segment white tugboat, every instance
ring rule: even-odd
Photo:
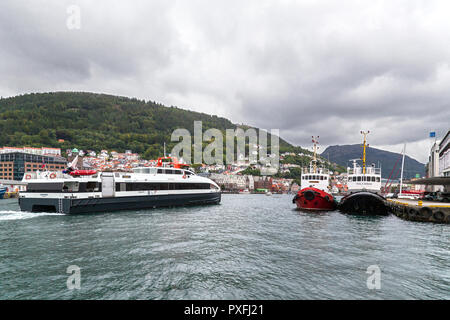
[[[368,147],[366,138],[370,131],[366,132],[361,131],[364,137],[363,146],[363,155],[362,159],[355,159],[351,160],[353,163],[352,167],[347,168],[347,177],[348,194],[342,198],[338,206],[339,210],[351,214],[376,215],[388,215],[388,208],[385,199],[381,194],[381,168],[377,168],[374,163],[370,166],[366,166],[366,148]],[[362,167],[357,162],[358,160],[362,160]]]
[[[337,207],[333,195],[331,194],[330,177],[330,172],[325,168],[318,166],[317,154],[318,144],[318,136],[316,137],[312,137],[313,147],[313,158],[310,164],[309,169],[305,168],[302,172],[301,181],[301,186],[300,190],[292,200],[297,206],[298,209],[323,211],[328,210],[333,210]]]
[[[218,204],[221,200],[221,191],[219,186],[210,179],[198,176],[184,165],[177,162],[175,158],[166,157],[159,158],[157,167],[142,167],[133,169],[133,173],[121,172],[101,172],[77,170],[69,170],[65,173],[59,172],[43,172],[25,173],[24,178],[28,183],[26,191],[19,193],[19,204],[22,211],[37,212],[55,212],[69,214],[122,210],[152,208],[166,206],[200,205],[205,204]]]

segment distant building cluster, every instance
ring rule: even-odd
[[[100,171],[132,171],[132,168],[143,166],[152,166],[156,165],[156,160],[141,160],[139,154],[135,153],[128,149],[125,153],[121,153],[114,151],[102,150],[98,153],[90,150],[85,151],[76,149],[71,150],[66,150],[68,157],[70,163],[78,154],[79,158],[77,165],[78,169],[92,169]]]
[[[0,154],[11,153],[24,153],[36,155],[49,156],[61,156],[61,149],[59,148],[54,148],[44,147],[40,148],[26,147],[21,148],[13,147],[4,147],[0,148]]]
[[[55,171],[60,171],[66,168],[67,160],[61,156],[61,150],[56,148],[49,148],[45,147],[39,148],[32,148],[26,147],[22,148],[4,147],[0,149],[0,180],[22,180],[24,176],[27,172],[32,172],[43,169]]]
[[[297,192],[299,187],[296,183],[293,183],[293,179],[274,178],[270,176],[261,176],[241,175],[228,173],[228,174],[211,173],[207,176],[214,181],[225,191],[236,192],[242,192],[246,190],[250,192],[261,192],[270,191],[276,193],[280,193]]]

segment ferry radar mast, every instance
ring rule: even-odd
[[[370,132],[371,131],[363,132],[365,131],[361,131],[361,133],[364,137],[363,146],[363,159],[362,157],[363,165],[363,174],[367,173],[366,172],[366,147],[367,147],[370,145],[366,144],[366,137]]]

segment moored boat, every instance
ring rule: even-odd
[[[296,204],[297,208],[305,210],[315,210],[319,211],[332,210],[336,209],[336,203],[333,196],[330,192],[331,188],[330,183],[330,174],[327,169],[319,167],[316,154],[318,146],[318,137],[313,138],[314,152],[312,160],[308,169],[304,170],[301,177],[301,188],[293,199],[292,201]]]
[[[364,135],[363,148],[363,157],[360,159],[352,159],[353,164],[352,167],[347,167],[347,178],[348,192],[341,200],[338,205],[338,208],[341,212],[349,214],[366,215],[386,215],[389,213],[385,198],[381,194],[381,168],[377,167],[373,164],[369,166],[366,166],[366,149],[368,146],[366,143],[366,137],[369,132],[360,132]],[[362,167],[356,162],[362,159]]]

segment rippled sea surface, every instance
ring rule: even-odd
[[[15,199],[0,200],[0,299],[450,299],[450,226],[403,221],[394,216],[382,217],[365,217],[347,216],[337,212],[307,213],[294,210],[290,195],[223,195],[221,205],[114,212],[73,216],[54,214],[20,212]],[[69,290],[66,283],[69,276],[67,269],[71,264],[81,268],[81,289]],[[376,264],[381,270],[381,289],[369,291],[367,268]]]

